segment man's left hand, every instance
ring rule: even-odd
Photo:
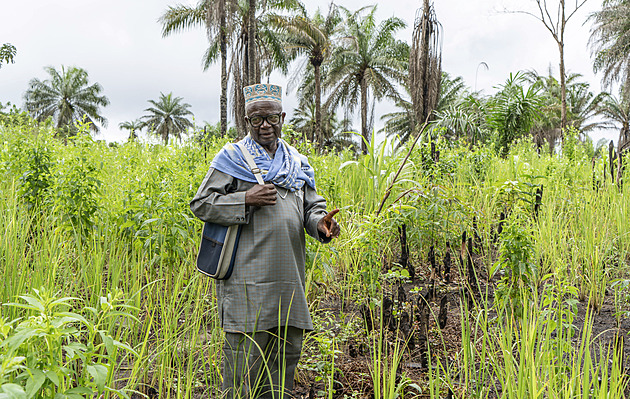
[[[325,237],[337,238],[340,233],[340,227],[333,217],[335,215],[339,212],[339,209],[335,209],[330,212],[321,219],[319,221],[317,225],[318,231],[327,236]]]

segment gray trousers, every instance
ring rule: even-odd
[[[226,398],[289,398],[292,390],[295,371],[301,354],[303,335],[303,330],[293,327],[282,327],[248,334],[226,332],[223,348],[223,389]]]

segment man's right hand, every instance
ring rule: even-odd
[[[261,185],[257,184],[247,191],[245,195],[245,204],[252,206],[267,206],[276,204],[276,196],[277,190],[273,184],[269,184]]]

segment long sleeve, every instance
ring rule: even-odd
[[[210,168],[192,201],[190,203],[190,207],[193,214],[203,221],[215,223],[227,226],[238,224],[248,224],[250,211],[249,206],[245,206],[245,187],[239,187],[238,181],[234,178],[217,170]]]
[[[323,243],[327,243],[331,241],[331,238],[326,236],[318,231],[317,226],[319,220],[327,214],[326,207],[326,200],[316,192],[316,190],[305,184],[304,189],[304,225],[307,233],[314,238]]]

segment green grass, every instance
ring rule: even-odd
[[[558,155],[538,155],[525,143],[518,144],[504,160],[489,150],[438,142],[442,160],[434,165],[424,144],[416,148],[379,217],[374,215],[406,149],[389,157],[384,146],[370,148],[369,155],[356,158],[350,153],[309,157],[317,172],[318,189],[332,208],[340,207],[341,238],[326,246],[307,240],[307,293],[313,314],[321,312],[320,304],[331,299],[343,305],[338,317],[341,330],[356,328],[360,315],[345,308],[348,304],[369,304],[378,315],[384,290],[390,290],[404,274],[385,274],[384,267],[395,267],[399,251],[397,227],[406,222],[413,264],[419,274],[427,272],[427,250],[434,245],[440,261],[449,240],[455,269],[462,230],[472,234],[472,219],[476,217],[481,242],[475,255],[483,272],[494,271],[502,238],[494,239],[500,212],[510,213],[531,235],[532,246],[525,252],[531,263],[531,273],[511,279],[512,298],[502,306],[482,301],[470,312],[462,306],[460,324],[462,345],[448,362],[441,356],[446,344],[438,330],[431,330],[431,369],[423,371],[420,379],[397,378],[397,365],[408,361],[403,342],[393,341],[383,327],[367,336],[359,331],[330,332],[328,322],[316,325],[317,331],[305,341],[304,365],[322,364],[300,372],[312,379],[320,369],[324,397],[333,397],[334,374],[344,357],[338,356],[350,338],[368,344],[366,378],[370,378],[377,397],[427,395],[443,398],[450,388],[456,397],[555,398],[622,397],[627,381],[618,365],[618,352],[592,335],[590,316],[579,333],[573,328],[576,300],[588,304],[591,317],[614,292],[618,309],[627,309],[628,285],[612,283],[629,279],[627,258],[630,252],[628,184],[621,191],[609,180],[593,190],[591,162],[579,151],[572,162]],[[212,141],[207,154],[192,143],[169,147],[130,142],[113,148],[82,136],[65,145],[52,138],[52,131],[31,126],[0,126],[0,173],[7,177],[0,182],[0,243],[0,316],[6,323],[17,320],[2,336],[14,335],[17,323],[35,315],[35,311],[7,305],[42,287],[61,297],[75,297],[68,305],[83,315],[85,306],[100,310],[109,294],[120,293],[131,317],[99,323],[105,332],[134,351],[118,351],[108,359],[105,396],[118,396],[151,385],[164,397],[183,398],[219,394],[222,338],[211,281],[195,272],[194,264],[201,225],[187,208],[222,140]],[[540,184],[544,185],[543,203],[537,220],[533,217],[532,192]],[[22,383],[19,370],[4,366],[1,384]],[[329,355],[314,358],[313,351],[325,344]],[[54,397],[54,388],[35,393],[33,397]],[[94,380],[84,375],[85,386],[99,392]],[[601,159],[595,168],[597,180],[603,181]],[[518,302],[527,304],[519,314],[514,306]],[[10,356],[0,342],[0,356]],[[497,270],[494,285],[505,270]]]

